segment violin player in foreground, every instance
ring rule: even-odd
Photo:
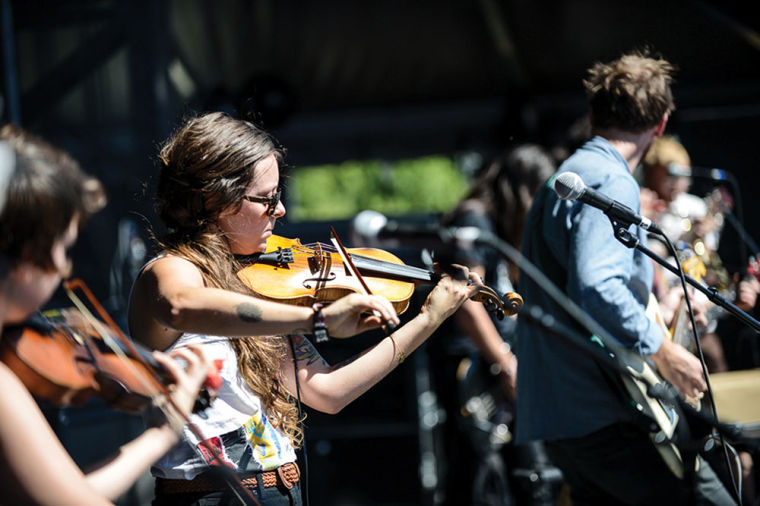
[[[210,113],[186,120],[163,146],[156,200],[157,210],[168,231],[158,239],[163,252],[144,267],[135,283],[130,301],[129,322],[132,335],[150,347],[165,350],[199,343],[213,359],[223,359],[223,384],[206,420],[193,417],[208,444],[215,445],[261,504],[302,504],[295,450],[302,444],[303,434],[295,398],[320,411],[334,414],[375,385],[429,337],[442,321],[482,287],[479,277],[460,267],[451,275],[442,274],[416,317],[356,357],[338,365],[327,364],[304,334],[323,325],[332,337],[344,337],[399,321],[391,304],[380,295],[350,294],[328,305],[308,307],[290,306],[252,296],[252,292],[236,274],[242,268],[236,256],[263,252],[277,220],[287,212],[280,198],[280,168],[282,154],[268,134],[252,124],[221,113]],[[235,499],[207,470],[207,466],[188,445],[180,445],[152,468],[156,479],[156,504],[228,504]]]
[[[4,125],[0,131],[1,168],[0,200],[0,330],[6,325],[20,323],[44,304],[71,269],[67,251],[75,242],[80,228],[89,215],[103,206],[104,197],[100,183],[84,174],[74,160],[58,149],[12,125]],[[180,434],[169,424],[168,417],[119,449],[117,453],[86,474],[80,470],[65,450],[26,387],[5,363],[0,361],[0,504],[96,505],[107,504],[126,491],[145,469],[178,441]],[[175,406],[181,409],[183,418],[189,413],[210,365],[200,348],[192,347],[169,354],[185,361],[186,368],[180,368],[167,354],[155,353],[155,359],[168,370],[175,381],[171,396]]]

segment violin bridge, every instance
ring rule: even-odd
[[[309,264],[312,274],[319,272],[321,272],[324,266],[324,254],[320,243],[317,242],[314,248],[314,255],[308,259]]]

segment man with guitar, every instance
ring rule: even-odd
[[[621,387],[620,378],[584,350],[592,341],[577,342],[577,336],[564,336],[522,318],[517,328],[518,383],[520,390],[517,403],[517,443],[544,439],[553,462],[563,470],[574,504],[735,504],[729,492],[724,488],[713,471],[703,461],[690,481],[679,478],[670,470],[651,441],[650,434]],[[616,240],[608,218],[601,211],[577,201],[561,201],[551,188],[553,181],[538,193],[531,210],[523,239],[523,254],[560,287],[565,293],[624,346],[652,361],[662,376],[687,397],[696,397],[707,388],[700,361],[684,348],[664,338],[662,330],[644,314],[652,284],[653,270],[651,260],[636,249],[628,248]],[[631,174],[655,139],[662,135],[674,106],[670,85],[673,68],[669,62],[644,52],[631,52],[607,64],[597,63],[589,69],[584,84],[589,102],[592,137],[562,164],[558,173],[574,172],[591,188],[639,212],[639,187]],[[538,306],[569,328],[580,329],[579,325],[524,272],[520,279],[520,291],[529,305]],[[647,244],[644,230],[631,228],[639,242]]]

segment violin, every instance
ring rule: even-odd
[[[148,351],[124,335],[81,280],[76,279],[63,282],[68,294],[77,310],[56,310],[29,320],[26,324],[5,328],[0,343],[0,358],[17,376],[33,395],[60,407],[81,403],[93,396],[100,397],[112,407],[136,414],[140,412],[159,395],[164,395],[163,401],[154,404],[166,418],[180,420],[199,440],[205,451],[199,454],[203,461],[217,469],[242,504],[260,505],[259,501],[243,485],[236,473],[227,467],[215,447],[207,443],[197,426],[182,412],[169,395],[167,384],[172,379],[166,368],[156,361]],[[209,406],[222,383],[220,372],[222,361],[215,361],[216,371],[212,369],[196,399],[193,411],[204,417],[203,410]],[[106,324],[97,320],[73,293],[74,287],[82,290]]]
[[[142,412],[171,377],[166,369],[154,359],[147,349],[113,332],[110,326],[92,320],[79,309],[70,308],[50,311],[36,315],[20,325],[11,326],[4,330],[0,346],[0,359],[11,369],[34,396],[47,401],[56,406],[80,405],[92,397],[98,397],[113,408],[134,414]],[[204,387],[196,401],[195,410],[202,410],[210,404],[213,395]],[[205,384],[213,390],[219,387],[220,378],[212,375]],[[83,289],[90,293],[80,279],[65,282]]]
[[[391,303],[398,314],[402,314],[409,306],[411,297],[418,283],[435,283],[438,278],[437,274],[426,269],[407,265],[390,252],[375,248],[350,248],[346,250],[352,265],[348,266],[335,246],[319,243],[304,246],[299,239],[291,239],[274,235],[268,237],[266,251],[238,259],[245,266],[237,272],[238,277],[261,298],[303,306],[310,306],[316,302],[329,303],[351,293],[366,293],[362,286],[364,281],[368,292],[385,296]],[[482,303],[500,319],[516,314],[523,305],[522,297],[516,293],[510,292],[501,297],[491,287],[483,286],[472,299]],[[361,273],[361,277],[351,275],[352,267]]]

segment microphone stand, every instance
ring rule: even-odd
[[[726,299],[713,287],[706,287],[689,276],[684,274],[685,281],[698,290],[707,296],[710,301],[724,309],[756,332],[760,334],[760,322],[742,310]],[[635,248],[651,258],[675,275],[680,277],[679,269],[675,267],[640,243],[628,230],[622,227],[618,226],[613,221],[613,226],[615,229],[615,237],[622,243],[630,248]]]
[[[530,277],[533,282],[560,306],[586,330],[598,338],[603,344],[605,348],[592,346],[589,338],[560,323],[551,315],[544,313],[540,307],[526,304],[521,312],[522,315],[548,329],[585,353],[592,359],[625,377],[640,381],[647,385],[647,395],[671,406],[682,423],[678,423],[679,437],[671,441],[681,448],[684,465],[684,478],[693,482],[694,465],[690,455],[696,456],[696,452],[683,443],[689,441],[691,433],[684,413],[695,411],[683,401],[674,388],[666,383],[653,384],[643,377],[637,377],[623,364],[623,357],[629,357],[635,354],[619,343],[600,325],[566,295],[533,264],[512,246],[492,233],[480,230],[477,234],[459,234],[455,231],[452,235],[458,247],[467,248],[477,243],[493,248],[501,255],[519,266],[520,270]],[[714,290],[708,290],[688,276],[687,281],[720,305],[753,328],[760,332],[760,323],[723,298]],[[713,419],[707,418],[706,423],[714,428],[721,434],[727,434],[730,438],[746,440],[744,436],[737,434],[737,429]],[[672,272],[679,273],[676,269],[652,252],[642,246],[635,240],[636,246],[641,248],[646,255],[656,257]],[[703,419],[704,415],[700,413],[694,418]],[[739,502],[741,502],[739,492],[735,490]]]

